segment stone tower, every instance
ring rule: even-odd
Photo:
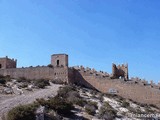
[[[129,76],[128,78],[128,64],[125,65],[125,64],[120,65],[116,66],[113,62],[112,67],[112,74],[111,78],[114,78],[112,79],[121,77],[124,78],[126,80],[128,80]]]
[[[12,68],[16,68],[17,62],[16,58],[15,60],[13,59],[11,59],[6,56],[7,57],[1,58],[0,59],[0,69],[5,69]]]
[[[53,67],[68,67],[68,55],[66,54],[53,54],[51,57],[51,65],[53,65]]]

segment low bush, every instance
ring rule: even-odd
[[[93,115],[96,113],[97,112],[95,112],[97,108],[98,110],[97,102],[87,101],[87,104],[85,106],[85,110],[88,114]]]
[[[39,79],[40,80],[35,80],[34,82],[35,86],[36,86],[40,88],[45,88],[45,86],[49,86],[50,85],[49,80]]]
[[[137,104],[141,106],[141,107],[145,107],[149,105],[146,105],[148,104],[142,103]]]
[[[149,106],[155,108],[159,109],[159,107],[153,104],[149,104]]]
[[[137,114],[144,114],[144,113],[143,110],[142,112],[140,108],[136,108],[128,107],[127,109],[131,112]]]
[[[70,102],[75,103],[80,97],[79,93],[76,91],[71,91],[67,93],[67,100]]]
[[[38,102],[38,104],[42,106],[46,106],[48,104],[47,100],[46,100],[43,98],[38,99],[40,98],[36,99],[36,102]]]
[[[127,108],[130,112],[135,113],[136,113],[136,109],[132,108],[134,107],[129,107]]]
[[[105,96],[101,93],[99,93],[97,97],[101,102],[105,99],[104,98],[103,96]]]
[[[96,109],[92,104],[92,106],[87,104],[86,106],[85,104],[85,110],[88,114],[93,115],[96,113],[96,111],[95,113]]]
[[[91,106],[93,106],[97,109],[98,109],[97,102],[92,101],[88,101],[87,104]]]
[[[82,99],[77,99],[77,100],[74,104],[78,105],[82,107],[84,107],[87,102],[86,100]]]
[[[149,107],[146,107],[145,110],[146,113],[155,113],[157,112],[153,110]]]
[[[73,91],[76,91],[75,88],[69,85],[68,85],[64,87],[62,87],[62,88],[58,90],[58,94],[57,95],[64,98],[67,98],[69,93]]]
[[[75,104],[83,107],[87,102],[83,99],[82,98],[79,94],[79,93],[75,88],[74,86],[68,85],[62,88],[58,91],[58,95],[56,96],[61,97],[72,104]]]
[[[44,106],[50,110],[53,110],[57,113],[64,116],[67,116],[72,114],[71,111],[74,107],[73,108],[73,104],[58,96],[53,97],[55,98],[51,98],[48,100],[44,100],[43,98],[39,99],[36,99],[36,101],[37,101],[39,105]]]
[[[0,75],[0,77],[1,79],[6,78],[2,75]]]
[[[22,84],[18,87],[22,88],[26,88],[28,86],[28,82],[27,84],[26,82]]]
[[[4,79],[0,79],[0,84],[5,84],[6,82],[6,80]]]
[[[65,83],[61,80],[59,79],[55,79],[51,81],[52,83],[57,84],[63,84]]]
[[[36,119],[35,116],[35,112],[34,114],[35,110],[39,107],[38,106],[37,104],[29,104],[27,105],[21,105],[14,108],[9,111],[7,115],[7,120],[35,120]]]
[[[45,120],[62,120],[63,118],[63,117],[59,115],[55,112],[56,111],[50,110],[47,115],[46,117],[45,115]]]
[[[101,119],[105,119],[109,120],[115,118],[116,116],[117,111],[113,108],[112,109],[112,105],[111,107],[108,102],[104,102],[102,106],[99,111],[98,117]]]
[[[128,103],[129,102],[124,101],[122,103],[122,107],[127,108],[131,105]]]
[[[21,77],[17,79],[17,82],[26,82],[27,79],[25,77]]]
[[[4,84],[8,81],[11,81],[11,79],[9,75],[3,76],[4,75],[0,75],[0,79],[2,83],[0,84]],[[5,82],[5,83],[4,83],[4,82]]]

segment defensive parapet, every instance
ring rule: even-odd
[[[73,66],[74,69],[78,71],[82,74],[88,75],[91,76],[96,75],[94,76],[108,77],[109,77],[109,74],[107,72],[101,71],[97,71],[93,68],[86,67],[86,68],[83,66]]]
[[[124,64],[116,66],[116,64],[112,63],[112,73],[111,78],[114,79],[121,77],[125,79],[123,80],[128,80],[129,76],[128,78],[128,64]]]

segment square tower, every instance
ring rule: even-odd
[[[68,55],[66,54],[53,54],[51,57],[51,65],[53,65],[53,67],[68,67]]]
[[[0,69],[14,68],[16,68],[17,60],[15,59],[11,59],[6,56],[7,57],[1,58],[0,59]]]

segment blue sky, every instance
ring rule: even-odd
[[[3,57],[7,55],[12,58],[18,59],[18,67],[25,66],[48,65],[50,62],[50,55],[56,53],[65,53],[69,55],[69,66],[78,65],[82,65],[111,73],[111,68],[112,62],[118,64],[125,63],[129,63],[129,76],[144,78],[147,80],[153,80],[157,83],[160,79],[160,61],[160,20],[160,0],[0,0],[0,56]]]

